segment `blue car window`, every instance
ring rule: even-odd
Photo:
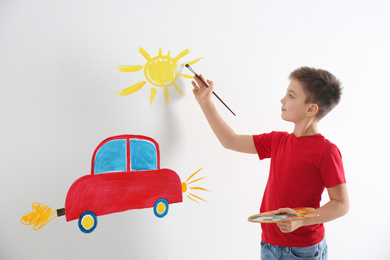
[[[127,166],[126,161],[127,156],[126,155],[126,150],[127,140],[113,140],[104,144],[98,151],[96,155],[95,160],[94,166],[95,174],[122,171],[126,171]]]
[[[135,171],[144,170],[156,170],[157,168],[157,150],[155,146],[152,142],[146,140],[132,139],[130,141],[130,152],[131,162],[130,164],[131,170]]]

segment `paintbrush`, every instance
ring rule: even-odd
[[[198,74],[191,68],[189,64],[186,64],[185,67],[189,69],[206,87],[209,87],[207,83],[202,80],[202,78],[200,78]],[[234,112],[227,106],[217,94],[214,91],[212,92],[217,99],[231,112],[234,116],[236,116]]]

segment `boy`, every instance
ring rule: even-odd
[[[262,224],[261,259],[327,259],[327,248],[323,223],[336,219],[346,214],[349,209],[349,201],[341,155],[337,147],[322,136],[317,129],[318,122],[339,103],[341,92],[340,82],[328,71],[306,67],[302,67],[293,71],[290,75],[290,81],[286,95],[282,99],[282,119],[295,123],[294,132],[290,134],[286,132],[274,132],[258,135],[239,135],[225,122],[217,111],[212,101],[211,96],[214,85],[212,81],[206,80],[210,87],[206,87],[197,77],[192,83],[194,88],[193,93],[214,133],[225,148],[240,152],[258,154],[260,159],[271,158],[270,171],[261,206],[260,212],[275,210],[279,213],[293,213],[295,207],[312,207],[317,209],[312,213],[318,213],[319,217],[296,221],[291,221],[274,224]],[[326,187],[331,201],[320,207],[321,194]]]

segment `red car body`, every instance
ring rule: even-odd
[[[179,177],[173,170],[167,169],[160,169],[160,160],[159,147],[157,142],[151,138],[138,135],[122,135],[108,138],[102,142],[95,150],[92,160],[91,173],[76,180],[71,186],[67,194],[65,203],[66,219],[68,221],[79,219],[84,212],[92,212],[97,216],[109,214],[134,209],[138,209],[154,207],[156,202],[160,199],[166,199],[169,204],[182,202],[182,198],[181,181]],[[110,164],[115,164],[117,152],[118,157],[122,157],[117,164],[112,168],[123,168],[119,171],[104,172],[104,167],[111,167]],[[150,163],[146,162],[144,167],[143,160],[152,162],[152,169],[138,170],[142,168],[148,168]],[[142,149],[143,145],[147,148],[145,155]],[[107,149],[111,146],[118,146],[119,148]],[[105,160],[105,155],[109,154]]]

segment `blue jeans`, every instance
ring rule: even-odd
[[[315,245],[307,247],[282,247],[269,244],[265,243],[261,240],[261,260],[298,260],[296,259],[305,260],[327,260],[327,244],[325,238],[321,242]]]

